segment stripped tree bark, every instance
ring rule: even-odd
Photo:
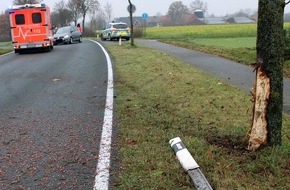
[[[285,32],[283,28],[284,20],[284,8],[286,4],[284,0],[259,0],[257,42],[257,56],[256,77],[256,81],[254,95],[254,102],[252,126],[249,135],[248,149],[254,151],[263,145],[274,146],[281,145],[282,138],[281,135],[282,129],[283,95],[283,72],[285,37]]]

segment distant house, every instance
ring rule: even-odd
[[[156,16],[151,16],[150,18],[150,16],[145,20],[141,18],[143,17],[133,17],[133,25],[138,27],[138,26],[142,27],[140,26],[146,26],[150,27],[159,26],[160,24],[160,17]],[[127,24],[130,25],[130,18],[128,17],[119,17],[121,18],[117,18],[116,17],[115,22],[122,22]]]
[[[233,17],[233,18],[235,22],[235,23],[242,24],[255,23],[255,21],[246,17]]]
[[[256,23],[258,20],[258,12],[255,12],[251,17],[251,19],[255,21]]]
[[[149,16],[146,21],[147,22],[147,26],[150,27],[160,26],[160,17],[158,16]]]
[[[167,15],[161,16],[159,17],[159,21],[161,26],[165,26],[180,25],[178,26],[185,25],[191,25],[204,24],[203,20],[198,18],[196,15],[190,14],[184,14],[177,20],[172,20],[172,18],[171,17]]]
[[[225,20],[225,18],[223,17],[206,17],[208,18],[204,18],[205,25],[206,24],[213,24],[211,25],[216,24],[228,24]]]
[[[142,21],[142,17],[133,17],[133,25],[136,26],[142,26],[144,21],[143,19]],[[118,17],[120,18],[115,18],[115,20],[113,21],[118,22],[122,22],[127,24],[130,25],[130,17]]]

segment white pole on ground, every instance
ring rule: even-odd
[[[170,140],[169,143],[174,152],[183,168],[189,175],[191,178],[197,190],[213,190],[209,183],[200,169],[198,164],[197,163],[191,155],[179,137],[177,137]]]
[[[120,35],[119,40],[119,46],[123,45],[122,44],[122,39]]]

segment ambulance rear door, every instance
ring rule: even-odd
[[[13,10],[10,14],[11,30],[13,43],[16,44],[27,45],[27,48],[34,47],[38,44],[40,44],[44,43],[48,41],[48,34],[49,30],[48,25],[46,22],[47,21],[45,8],[30,8],[26,9],[23,9]]]

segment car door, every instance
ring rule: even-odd
[[[74,41],[77,40],[79,40],[80,36],[80,34],[76,27],[72,26],[74,27],[71,27],[70,32],[71,30],[71,35]]]

